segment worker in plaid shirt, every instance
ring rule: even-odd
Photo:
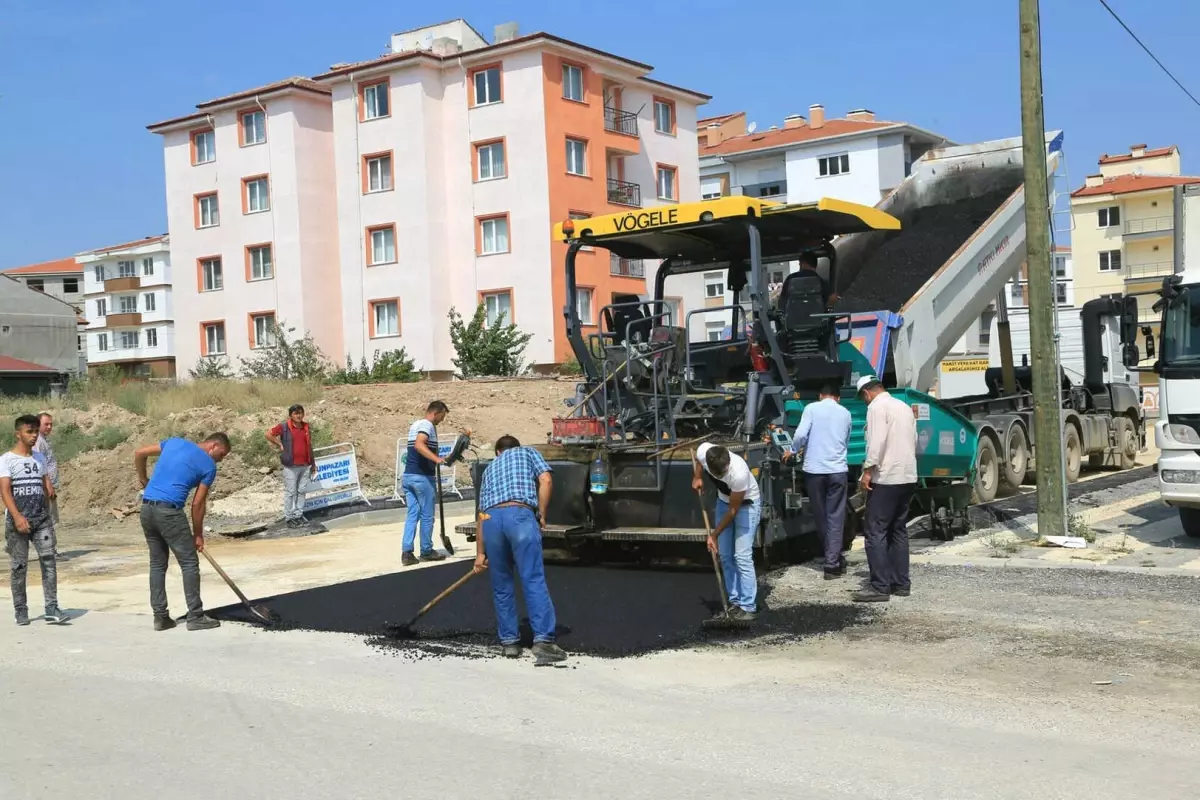
[[[522,446],[514,436],[504,435],[495,444],[496,457],[484,471],[479,490],[480,523],[475,564],[476,573],[489,569],[500,642],[504,656],[515,658],[521,655],[515,594],[514,572],[519,576],[534,637],[533,652],[539,665],[565,660],[567,654],[555,643],[556,616],[546,583],[542,549],[541,527],[545,521],[552,488],[551,468],[537,450]]]

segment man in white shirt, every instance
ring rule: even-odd
[[[868,404],[866,428],[866,456],[859,484],[868,494],[864,524],[871,586],[853,596],[857,602],[887,602],[891,595],[906,596],[910,595],[909,539],[906,525],[909,507],[917,482],[916,449],[917,439],[916,420],[911,406],[889,395],[875,376],[865,376],[858,381],[857,388]]]
[[[707,472],[716,485],[718,496],[715,515],[717,523],[708,540],[708,548],[719,554],[730,606],[729,618],[750,621],[755,618],[757,583],[753,560],[753,547],[761,516],[761,496],[757,481],[743,458],[718,445],[703,443],[697,448],[694,460],[693,488],[700,492],[703,487],[703,473]]]

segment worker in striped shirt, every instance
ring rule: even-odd
[[[433,400],[427,407],[424,417],[413,422],[409,429],[402,486],[407,507],[402,544],[402,566],[411,566],[423,561],[440,561],[445,559],[445,555],[435,550],[433,544],[434,510],[437,498],[437,468],[444,460],[438,453],[437,426],[444,421],[449,412],[448,406],[440,400]],[[413,551],[419,526],[421,549],[419,561]]]

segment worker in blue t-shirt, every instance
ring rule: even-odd
[[[172,438],[136,449],[134,457],[138,477],[144,489],[140,519],[150,554],[150,602],[154,617],[154,630],[163,631],[176,627],[168,611],[165,578],[170,553],[174,553],[182,574],[187,613],[187,630],[204,630],[218,627],[220,623],[204,614],[200,593],[199,553],[204,547],[203,525],[208,493],[216,477],[217,465],[232,449],[226,433],[215,433],[198,444],[184,439]],[[153,475],[147,478],[147,460],[152,456],[158,456]],[[187,516],[183,510],[193,489],[190,530]]]
[[[411,424],[408,434],[404,473],[402,479],[406,508],[406,514],[402,544],[402,566],[411,566],[423,561],[442,561],[446,556],[434,549],[432,536],[437,489],[436,482],[437,468],[444,460],[438,453],[437,426],[444,421],[449,412],[447,405],[439,400],[433,400],[427,407],[425,415]],[[413,553],[418,527],[420,531],[420,559]]]

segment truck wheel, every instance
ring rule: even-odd
[[[1067,483],[1074,483],[1079,479],[1082,459],[1082,449],[1078,431],[1073,425],[1067,424],[1064,436],[1064,456],[1066,477]]]
[[[1116,438],[1119,451],[1116,457],[1121,470],[1133,469],[1136,465],[1136,460],[1139,447],[1139,441],[1134,423],[1126,417],[1119,417],[1116,421]]]
[[[977,503],[988,503],[995,499],[999,486],[1000,464],[994,444],[989,437],[984,436],[979,439],[974,490]]]
[[[1018,424],[1014,424],[1009,431],[1006,443],[1002,477],[1004,483],[1007,488],[1014,492],[1018,491],[1024,480],[1028,467],[1029,455],[1027,439],[1023,430]]]
[[[1200,538],[1200,509],[1188,508],[1179,508],[1181,524],[1186,535],[1192,538]]]

